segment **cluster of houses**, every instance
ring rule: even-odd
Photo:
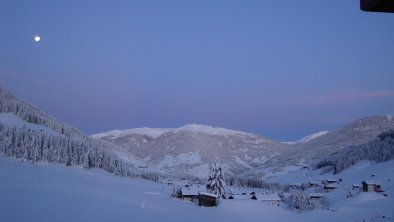
[[[311,181],[307,183],[309,184],[291,184],[290,187],[294,189],[301,189],[303,190],[310,187],[321,187],[328,192],[328,191],[333,190],[338,188],[338,184],[342,181],[341,179],[337,180],[338,179],[327,179],[320,182],[318,181]],[[353,184],[351,189],[355,190],[359,189],[364,192],[383,192],[382,188],[381,190],[381,185],[376,182],[372,181],[362,181],[361,184]]]
[[[325,179],[327,180],[317,181],[311,181],[307,183],[309,184],[293,184],[289,185],[294,189],[299,189],[303,190],[307,188],[314,187],[321,187],[327,192],[338,188],[340,186],[338,186],[342,181],[340,178],[339,180],[335,179]],[[383,192],[381,185],[374,181],[362,181],[361,184],[353,184],[352,186],[352,190],[354,191],[371,192]],[[326,196],[326,194],[322,193],[310,193],[309,195],[308,193],[310,200],[318,199],[322,198]],[[352,193],[353,192],[349,192],[351,197]]]
[[[218,195],[206,192],[199,191],[200,187],[194,187],[187,185],[181,189],[181,199],[196,202],[198,202],[199,206],[206,207],[217,206],[218,200]],[[250,194],[244,193],[238,194],[234,194],[227,197],[229,199],[236,199],[243,200],[247,199],[258,200],[269,204],[273,206],[279,206],[282,204],[282,200],[277,193],[272,193],[258,194],[254,192],[248,193]],[[320,181],[311,181],[307,184],[291,184],[290,187],[297,189],[303,189],[314,187],[318,187],[322,188],[328,192],[338,188],[338,186],[342,180],[332,179],[327,179]],[[352,190],[366,192],[383,192],[381,185],[373,181],[368,181],[366,180],[361,182],[361,184],[352,184]],[[327,195],[323,193],[308,193],[309,197],[311,200],[323,198]],[[352,193],[349,191],[350,195]]]

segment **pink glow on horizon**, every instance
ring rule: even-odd
[[[348,90],[346,91],[339,91],[324,95],[318,95],[295,99],[279,103],[279,105],[301,105],[320,106],[324,106],[336,104],[347,103],[354,103],[361,102],[374,99],[378,99],[390,97],[394,97],[394,91],[374,91],[352,90]]]

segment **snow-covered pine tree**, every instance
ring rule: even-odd
[[[288,206],[291,208],[296,209],[300,211],[303,211],[313,209],[314,206],[313,205],[308,195],[301,191],[300,192],[290,195],[289,199],[287,201]]]
[[[207,180],[206,187],[208,192],[215,194],[216,194],[220,197],[221,197],[225,198],[226,188],[225,190],[226,185],[223,171],[220,163],[217,157],[213,162],[210,163],[209,167],[210,171],[209,176]]]

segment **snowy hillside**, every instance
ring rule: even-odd
[[[330,132],[331,131],[319,131],[321,132],[314,133],[305,137],[304,137],[301,139],[297,141],[288,142],[284,142],[291,145],[293,145],[303,143],[305,143],[317,138],[326,134]]]
[[[146,161],[148,166],[161,173],[181,175],[185,174],[205,178],[207,174],[208,165],[216,156],[220,159],[228,173],[233,174],[240,174],[263,164],[270,158],[280,155],[289,145],[274,140],[248,133],[204,125],[191,124],[172,129],[143,128],[124,130],[123,131],[117,130],[98,134],[91,136],[94,138],[99,138],[113,143],[124,148],[124,151],[129,152]]]
[[[390,114],[385,116],[373,116],[360,119],[353,122],[340,129],[323,134],[310,140],[300,143],[296,143],[286,152],[276,160],[271,163],[266,163],[272,166],[285,165],[293,165],[302,162],[309,164],[314,160],[323,158],[335,152],[337,152],[347,147],[359,145],[366,143],[376,138],[380,134],[389,130],[394,129],[394,120]]]
[[[202,217],[206,221],[259,221],[263,219],[269,221],[296,221],[344,222],[351,221],[389,221],[392,216],[394,181],[393,161],[372,165],[368,162],[363,162],[340,174],[334,178],[343,178],[340,188],[327,194],[330,199],[330,210],[315,209],[310,211],[300,213],[290,209],[283,205],[279,207],[247,198],[235,200],[220,200],[218,207],[210,208],[202,208],[193,202],[170,198],[170,186],[142,180],[113,176],[99,169],[87,171],[76,167],[66,167],[59,165],[34,165],[0,157],[0,218],[7,222],[22,221],[59,221],[168,221],[196,221],[201,221]],[[346,198],[347,189],[354,183],[358,183],[369,177],[372,173],[376,174],[375,180],[381,183],[388,197],[375,193],[359,193],[350,198]]]
[[[33,162],[55,162],[67,165],[78,165],[87,168],[98,167],[115,174],[124,175],[138,174],[133,166],[139,162],[130,154],[122,153],[120,149],[114,145],[107,142],[90,138],[71,126],[60,122],[39,110],[39,109],[16,97],[6,90],[0,87],[0,151],[0,155],[10,156]]]

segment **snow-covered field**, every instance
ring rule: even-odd
[[[380,194],[374,193],[363,193],[349,199],[341,198],[343,192],[339,190],[332,194],[334,199],[333,204],[330,208],[336,210],[314,210],[301,213],[293,211],[284,206],[278,207],[250,199],[240,200],[221,200],[218,207],[208,208],[199,207],[196,203],[170,198],[170,187],[148,181],[114,176],[98,169],[86,170],[76,167],[68,167],[60,165],[44,164],[46,165],[24,163],[8,158],[0,157],[0,221],[141,221],[207,221],[331,221],[361,221],[372,217],[376,221],[388,221],[393,208],[393,182],[388,182],[387,178],[394,178],[393,161],[375,165],[364,163],[349,171],[343,172],[340,177],[361,177],[375,171],[379,180],[385,178],[386,182],[382,185],[389,197],[384,197]],[[342,186],[348,186],[352,181],[345,182]],[[345,174],[351,172],[350,176]]]

